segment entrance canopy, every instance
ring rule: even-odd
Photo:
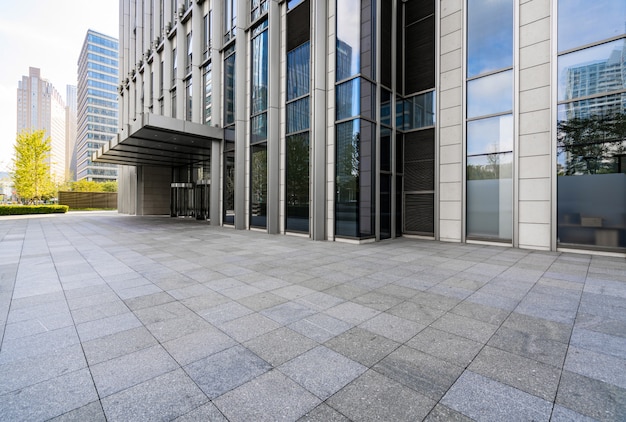
[[[142,113],[136,120],[129,124],[108,143],[101,147],[92,157],[94,162],[98,162],[125,165],[178,166],[189,165],[210,159],[212,142],[220,142],[224,138],[223,129],[149,113]]]

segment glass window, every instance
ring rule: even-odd
[[[468,0],[468,6],[467,77],[469,78],[489,72],[510,67],[513,63],[513,0]]]
[[[335,227],[337,236],[358,237],[365,237],[374,235],[374,215],[375,211],[374,190],[374,157],[373,153],[374,143],[374,124],[357,119],[336,125],[336,141],[336,190],[335,213]]]
[[[223,198],[223,212],[224,224],[234,224],[235,211],[234,204],[235,170],[235,151],[234,142],[225,141],[224,146],[224,175]],[[234,134],[226,132],[234,132],[234,129],[226,129],[225,133],[225,136],[234,137]]]
[[[512,234],[512,153],[495,153],[471,157],[467,158],[467,235],[471,237],[511,240]]]
[[[404,100],[401,114],[402,120],[402,129],[407,130],[418,129],[435,125],[435,92],[432,91],[427,93],[414,96]]]
[[[191,72],[192,68],[192,32],[189,32],[186,36],[186,51],[185,70],[185,74],[189,74]]]
[[[626,71],[625,40],[616,41],[581,50],[558,57],[558,100],[561,101],[626,89]],[[623,20],[626,22],[626,15]]]
[[[230,40],[235,37],[236,22],[236,18],[237,10],[235,2],[237,0],[225,0],[224,11],[224,42],[228,42]]]
[[[361,94],[360,90],[361,86],[359,77],[336,86],[336,119],[339,120],[359,116],[360,112],[360,100]]]
[[[472,118],[512,111],[513,103],[513,71],[503,72],[468,81],[467,86],[467,117]]]
[[[251,117],[251,136],[250,143],[257,143],[263,141],[267,139],[267,113],[262,113],[255,116]]]
[[[251,111],[253,115],[257,113],[262,112],[267,109],[268,68],[268,30],[264,30],[252,39],[252,68]]]
[[[286,140],[286,228],[288,231],[309,232],[309,206],[310,202],[309,171],[309,132],[288,136]]]
[[[212,75],[211,62],[204,69],[203,78],[204,92],[203,115],[204,123],[211,126],[212,120]]]
[[[250,207],[250,226],[263,228],[267,227],[267,143],[251,146],[251,166],[250,175],[251,181],[250,183],[251,187],[250,191],[251,196]]]
[[[341,81],[359,73],[360,69],[360,59],[361,53],[360,44],[361,12],[361,0],[342,0],[337,3],[337,21],[336,30],[337,34],[336,57],[336,80]]]
[[[302,0],[288,0],[288,9],[290,10],[294,8],[298,5],[304,1]]]
[[[268,8],[268,1],[266,0],[252,0],[251,3],[251,21],[253,22],[267,12]]]
[[[171,117],[176,118],[177,116],[176,97],[176,90],[175,88],[171,90]]]
[[[291,133],[303,131],[309,129],[310,125],[309,97],[307,97],[288,103],[286,111],[287,115],[287,133]]]
[[[503,115],[489,118],[471,121],[467,125],[467,156],[489,153],[488,154],[513,151],[513,115]]]
[[[235,105],[235,52],[227,56],[224,61],[224,125],[228,125],[234,123]]]
[[[310,43],[306,42],[287,53],[287,100],[292,100],[308,94],[310,89]]]
[[[558,5],[558,50],[563,51],[622,35],[626,33],[626,2],[619,0],[596,0],[591,2],[584,0],[559,0]]]
[[[211,22],[211,12],[209,11],[203,18],[203,59],[205,60],[209,58],[209,54],[211,43],[211,36],[210,32],[211,30],[210,26]]]
[[[188,121],[192,121],[192,98],[193,92],[192,79],[188,78],[185,82],[185,119]]]
[[[178,58],[176,53],[176,48],[173,48],[172,53],[172,69],[171,67],[172,75],[171,79],[172,81],[172,87],[176,86],[177,68],[177,60]]]

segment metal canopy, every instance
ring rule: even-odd
[[[189,165],[210,159],[212,143],[223,141],[223,129],[144,112],[134,121],[121,130],[115,137],[93,154],[92,158],[94,162],[128,165],[178,166]]]

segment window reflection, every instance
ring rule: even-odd
[[[310,77],[310,43],[306,42],[287,53],[287,99],[292,100],[307,94],[309,93]]]
[[[626,92],[626,76],[624,72],[626,61],[626,2],[606,0],[589,3],[578,0],[559,1],[558,51],[571,51],[558,57],[558,75],[557,168],[557,208],[558,222],[557,235],[559,244],[571,247],[579,246],[622,251],[626,248]],[[622,35],[622,39],[604,43],[609,39]]]
[[[359,77],[339,85],[336,88],[336,119],[340,120],[360,115],[360,98],[361,94],[360,90],[361,86]]]
[[[290,231],[309,232],[309,204],[310,200],[309,187],[309,133],[304,133],[288,136],[286,140],[286,229]]]
[[[435,124],[435,92],[433,91],[427,93],[414,96],[404,100],[402,106],[402,110],[401,114],[402,118],[402,126],[404,130],[409,130],[432,126]]]
[[[267,225],[267,143],[251,146],[251,166],[250,173],[251,183],[250,220],[250,225],[253,227],[265,228]]]
[[[467,86],[467,117],[472,118],[511,111],[513,104],[513,71],[503,72],[468,81]]]
[[[513,63],[513,0],[468,0],[468,30],[467,77],[470,78],[490,71],[511,67]]]
[[[309,108],[309,99],[308,96],[306,97],[287,104],[287,133],[299,132],[309,128],[310,113]]]
[[[337,34],[336,57],[336,80],[340,81],[354,75],[358,74],[360,70],[360,42],[361,34],[360,32],[361,24],[360,20],[361,16],[361,0],[342,0],[337,3],[337,21],[336,30]]]
[[[559,0],[558,5],[558,51],[565,51],[577,47],[593,43],[603,39],[609,39],[626,33],[626,2],[619,0],[597,0],[593,1],[583,0]]]
[[[558,60],[558,100],[560,101],[625,89],[626,85],[626,40],[619,40],[614,42],[603,44],[561,56]]]
[[[234,123],[235,101],[235,54],[233,53],[224,59],[224,124],[227,125]]]
[[[480,154],[505,152],[513,150],[513,115],[505,115],[468,122],[467,129],[467,155],[470,156]]]

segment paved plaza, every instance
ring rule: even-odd
[[[190,219],[124,216],[113,212],[83,212],[62,215],[0,218],[0,421],[143,421],[162,420],[195,421],[626,421],[626,260],[622,258],[405,239],[358,245],[216,227]]]

